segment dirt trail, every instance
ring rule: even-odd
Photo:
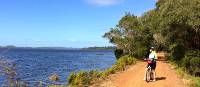
[[[130,66],[130,68],[126,70],[126,71],[111,75],[110,79],[106,81],[105,81],[99,86],[102,87],[187,87],[184,84],[183,80],[178,78],[175,71],[167,62],[168,61],[159,61],[157,62],[156,73],[157,74],[156,77],[157,77],[155,82],[150,82],[148,83],[142,80],[143,79],[146,63],[147,62],[138,62],[136,65]]]

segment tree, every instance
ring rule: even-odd
[[[126,55],[127,54],[133,55],[133,56],[142,58],[143,57],[147,54],[148,46],[151,39],[148,38],[152,36],[150,36],[148,30],[144,29],[140,20],[138,17],[133,15],[129,13],[128,13],[123,17],[122,17],[118,24],[115,28],[111,28],[111,30],[109,32],[105,33],[104,37],[109,39],[111,43],[115,44],[116,45],[118,49],[123,49],[123,51]]]
[[[162,4],[161,5],[157,7],[157,14],[161,20],[159,21],[159,25],[161,32],[164,37],[166,37],[167,42],[170,42],[169,45],[174,44],[174,43],[182,45],[188,49],[200,49],[200,1],[198,0],[189,0],[191,1],[185,0],[159,0],[158,4]],[[164,1],[164,5],[163,3]]]

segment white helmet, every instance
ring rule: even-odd
[[[150,52],[154,51],[154,47],[151,47],[150,50]]]

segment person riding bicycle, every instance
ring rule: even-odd
[[[146,68],[145,75],[144,74],[144,79],[143,80],[147,79],[146,78],[146,72],[148,67],[150,66],[152,70],[153,74],[153,81],[156,81],[156,74],[155,70],[156,66],[157,55],[154,49],[154,47],[151,47],[149,56],[147,60],[148,64]]]

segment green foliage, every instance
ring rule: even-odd
[[[123,54],[128,54],[138,58],[140,58],[145,57],[143,56],[147,54],[147,51],[150,46],[153,39],[152,38],[152,34],[151,36],[150,31],[142,26],[143,25],[139,18],[136,16],[132,15],[129,13],[120,19],[119,23],[115,28],[111,28],[111,30],[107,33],[105,33],[104,37],[109,39],[111,43],[115,44],[116,45],[118,49],[122,49],[123,50]]]
[[[119,71],[121,71],[125,70],[126,66],[128,65],[135,64],[136,63],[136,59],[131,57],[131,56],[126,55],[126,56],[121,57],[116,63],[115,65],[115,69]]]
[[[69,87],[87,87],[95,81],[99,79],[100,77],[100,72],[92,70],[92,71],[87,72],[85,71],[81,71],[75,74],[76,73],[71,73],[69,77],[68,78],[69,83]]]
[[[196,76],[194,75],[198,76],[196,75],[200,76],[198,75],[200,72],[200,51],[190,51],[188,52],[187,52],[185,56],[181,62],[181,65],[185,70],[186,71],[192,75],[193,75]]]
[[[197,75],[197,73],[200,73],[200,57],[195,57],[191,59],[190,62],[190,70],[191,68],[190,73],[193,75]]]
[[[117,61],[112,67],[107,69],[103,74],[107,75],[116,73],[118,71],[124,71],[128,65],[130,65],[135,64],[137,60],[135,59],[137,58],[134,58],[128,55],[127,55],[120,57]]]
[[[191,84],[190,82],[189,87],[200,87],[200,78],[198,77],[190,77],[191,79]]]
[[[158,24],[160,28],[159,29],[164,37],[166,37],[166,41],[168,42],[168,45],[175,44],[173,43],[179,44],[183,44],[186,48],[193,49],[200,49],[200,26],[200,18],[199,20],[200,12],[199,13],[200,5],[200,1],[198,0],[189,0],[191,1],[185,0],[159,0],[158,4],[160,4],[158,8],[157,6],[157,10],[156,12],[160,20],[156,20],[159,21]]]
[[[74,84],[73,80],[75,80],[76,76],[77,75],[73,72],[71,73],[70,74],[67,79],[69,80],[67,81],[71,84]]]
[[[116,49],[114,52],[115,56],[117,60],[122,56],[124,55],[123,50],[121,49]]]
[[[199,83],[200,81],[200,77],[196,77],[191,75],[187,73],[186,69],[185,69],[182,67],[180,67],[175,63],[171,61],[170,63],[174,66],[172,67],[175,67],[176,71],[180,78],[184,78],[182,79],[185,80],[185,85],[186,83],[188,87],[200,87],[200,83]],[[193,54],[194,55],[191,51],[190,53],[187,54]]]
[[[170,60],[175,61],[177,63],[181,62],[180,61],[184,56],[186,50],[184,46],[182,45],[174,44],[169,46],[170,55],[168,56],[170,56]]]
[[[120,58],[119,57],[119,61],[118,59],[117,62],[111,67],[102,72],[96,71],[92,70],[94,71],[88,71],[90,72],[85,71],[81,71],[77,73],[71,73],[69,77],[68,78],[69,87],[86,87],[94,83],[95,82],[99,81],[100,79],[104,79],[108,77],[111,74],[113,74],[117,72],[117,71],[121,71],[125,70],[125,68],[129,65],[135,64],[136,63],[136,59],[130,56],[126,55],[127,56],[124,56]]]
[[[194,75],[199,76],[200,72],[200,58],[199,54],[200,44],[200,10],[200,1],[198,0],[189,0],[191,1],[185,0],[159,0],[157,3],[156,9],[148,13],[154,18],[147,18],[148,22],[145,22],[149,25],[153,26],[148,27],[157,29],[151,32],[156,33],[157,33],[161,34],[160,38],[163,38],[163,41],[157,40],[156,39],[156,43],[160,43],[165,46],[170,54],[169,56],[170,60],[174,61],[177,65],[185,69],[185,71],[192,75]],[[157,23],[157,28],[151,24],[154,24]],[[152,30],[154,29],[149,29]]]

